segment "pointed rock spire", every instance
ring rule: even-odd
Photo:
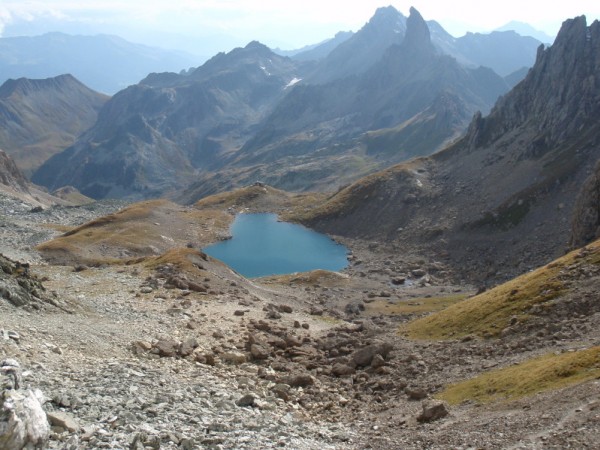
[[[409,16],[406,23],[406,33],[404,38],[403,45],[405,48],[420,52],[429,52],[433,51],[433,46],[431,43],[429,27],[419,12],[413,7],[411,7]]]

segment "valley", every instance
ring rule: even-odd
[[[449,312],[469,298],[485,300],[494,290],[475,296],[474,286],[454,284],[444,266],[394,248],[361,239],[343,239],[351,251],[350,267],[339,273],[321,271],[248,280],[197,249],[224,236],[236,211],[277,211],[284,215],[303,207],[302,202],[261,186],[208,200],[193,207],[183,207],[164,201],[138,204],[51,208],[39,214],[6,199],[1,203],[6,218],[0,240],[3,252],[20,241],[20,261],[32,261],[31,273],[45,285],[44,300],[18,307],[2,302],[2,358],[17,358],[24,369],[23,382],[41,389],[47,397],[46,411],[69,417],[68,422],[55,422],[47,448],[111,448],[126,445],[171,448],[392,448],[446,448],[451,447],[536,448],[540,445],[591,447],[598,435],[597,373],[599,316],[595,299],[600,249],[596,243],[551,266],[565,285],[553,296],[525,277],[499,289],[511,291],[542,290],[538,307],[509,310],[488,328],[463,328],[442,336],[444,318],[432,336],[414,319],[438,310]],[[549,377],[531,381],[525,398],[501,389],[495,394],[507,400],[452,400],[443,419],[422,419],[423,404],[445,395],[446,385],[510,367],[514,369],[541,355],[578,355],[586,349],[596,352],[590,367],[565,369],[589,380],[563,389],[543,391]],[[568,382],[569,375],[559,374],[555,382]]]
[[[264,449],[489,449],[596,448],[600,439],[600,109],[600,23],[581,16],[565,20],[552,46],[546,46],[512,32],[470,33],[457,40],[412,7],[407,18],[391,6],[379,9],[362,28],[287,57],[256,41],[213,57],[200,67],[175,73],[153,73],[109,98],[90,90],[69,75],[46,80],[11,79],[0,88],[0,163],[0,449]],[[268,213],[327,235],[347,248],[348,266],[339,271],[319,270],[247,278],[202,250],[232,237],[231,223],[242,213]],[[494,68],[481,65],[494,52]],[[519,65],[532,57],[528,71]]]

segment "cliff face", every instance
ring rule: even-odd
[[[28,183],[26,179],[14,162],[12,158],[0,149],[0,184],[5,186],[18,192],[27,193],[29,192],[28,187]]]
[[[562,253],[567,245],[575,199],[600,156],[600,47],[600,24],[596,21],[588,27],[584,16],[565,21],[553,47],[539,49],[536,63],[525,79],[499,101],[487,117],[476,114],[462,140],[430,157],[392,168],[353,185],[339,193],[307,220],[312,225],[335,234],[365,237],[397,242],[404,248],[428,252],[432,257],[451,260],[454,265],[462,268],[462,275],[479,280],[505,278],[552,259]],[[369,217],[378,219],[375,227]]]
[[[577,198],[573,212],[572,225],[570,243],[571,248],[577,248],[587,244],[600,237],[600,161],[596,166],[594,171],[586,180]]]

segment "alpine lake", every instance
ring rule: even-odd
[[[202,250],[207,254],[221,261],[243,276],[250,278],[310,271],[320,269],[332,271],[339,271],[348,265],[348,249],[325,235],[311,230],[300,225],[279,221],[276,214],[260,213],[258,214],[238,214],[231,227],[232,238],[206,247]]]

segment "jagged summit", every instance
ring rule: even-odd
[[[365,28],[370,27],[380,27],[399,26],[404,29],[403,23],[404,25],[405,20],[401,20],[405,17],[394,7],[390,5],[389,6],[377,8],[375,13],[365,26]]]
[[[406,30],[404,39],[402,45],[405,49],[409,49],[413,52],[431,53],[435,50],[431,42],[430,31],[427,24],[419,12],[414,7],[410,7],[410,14],[406,22]]]

